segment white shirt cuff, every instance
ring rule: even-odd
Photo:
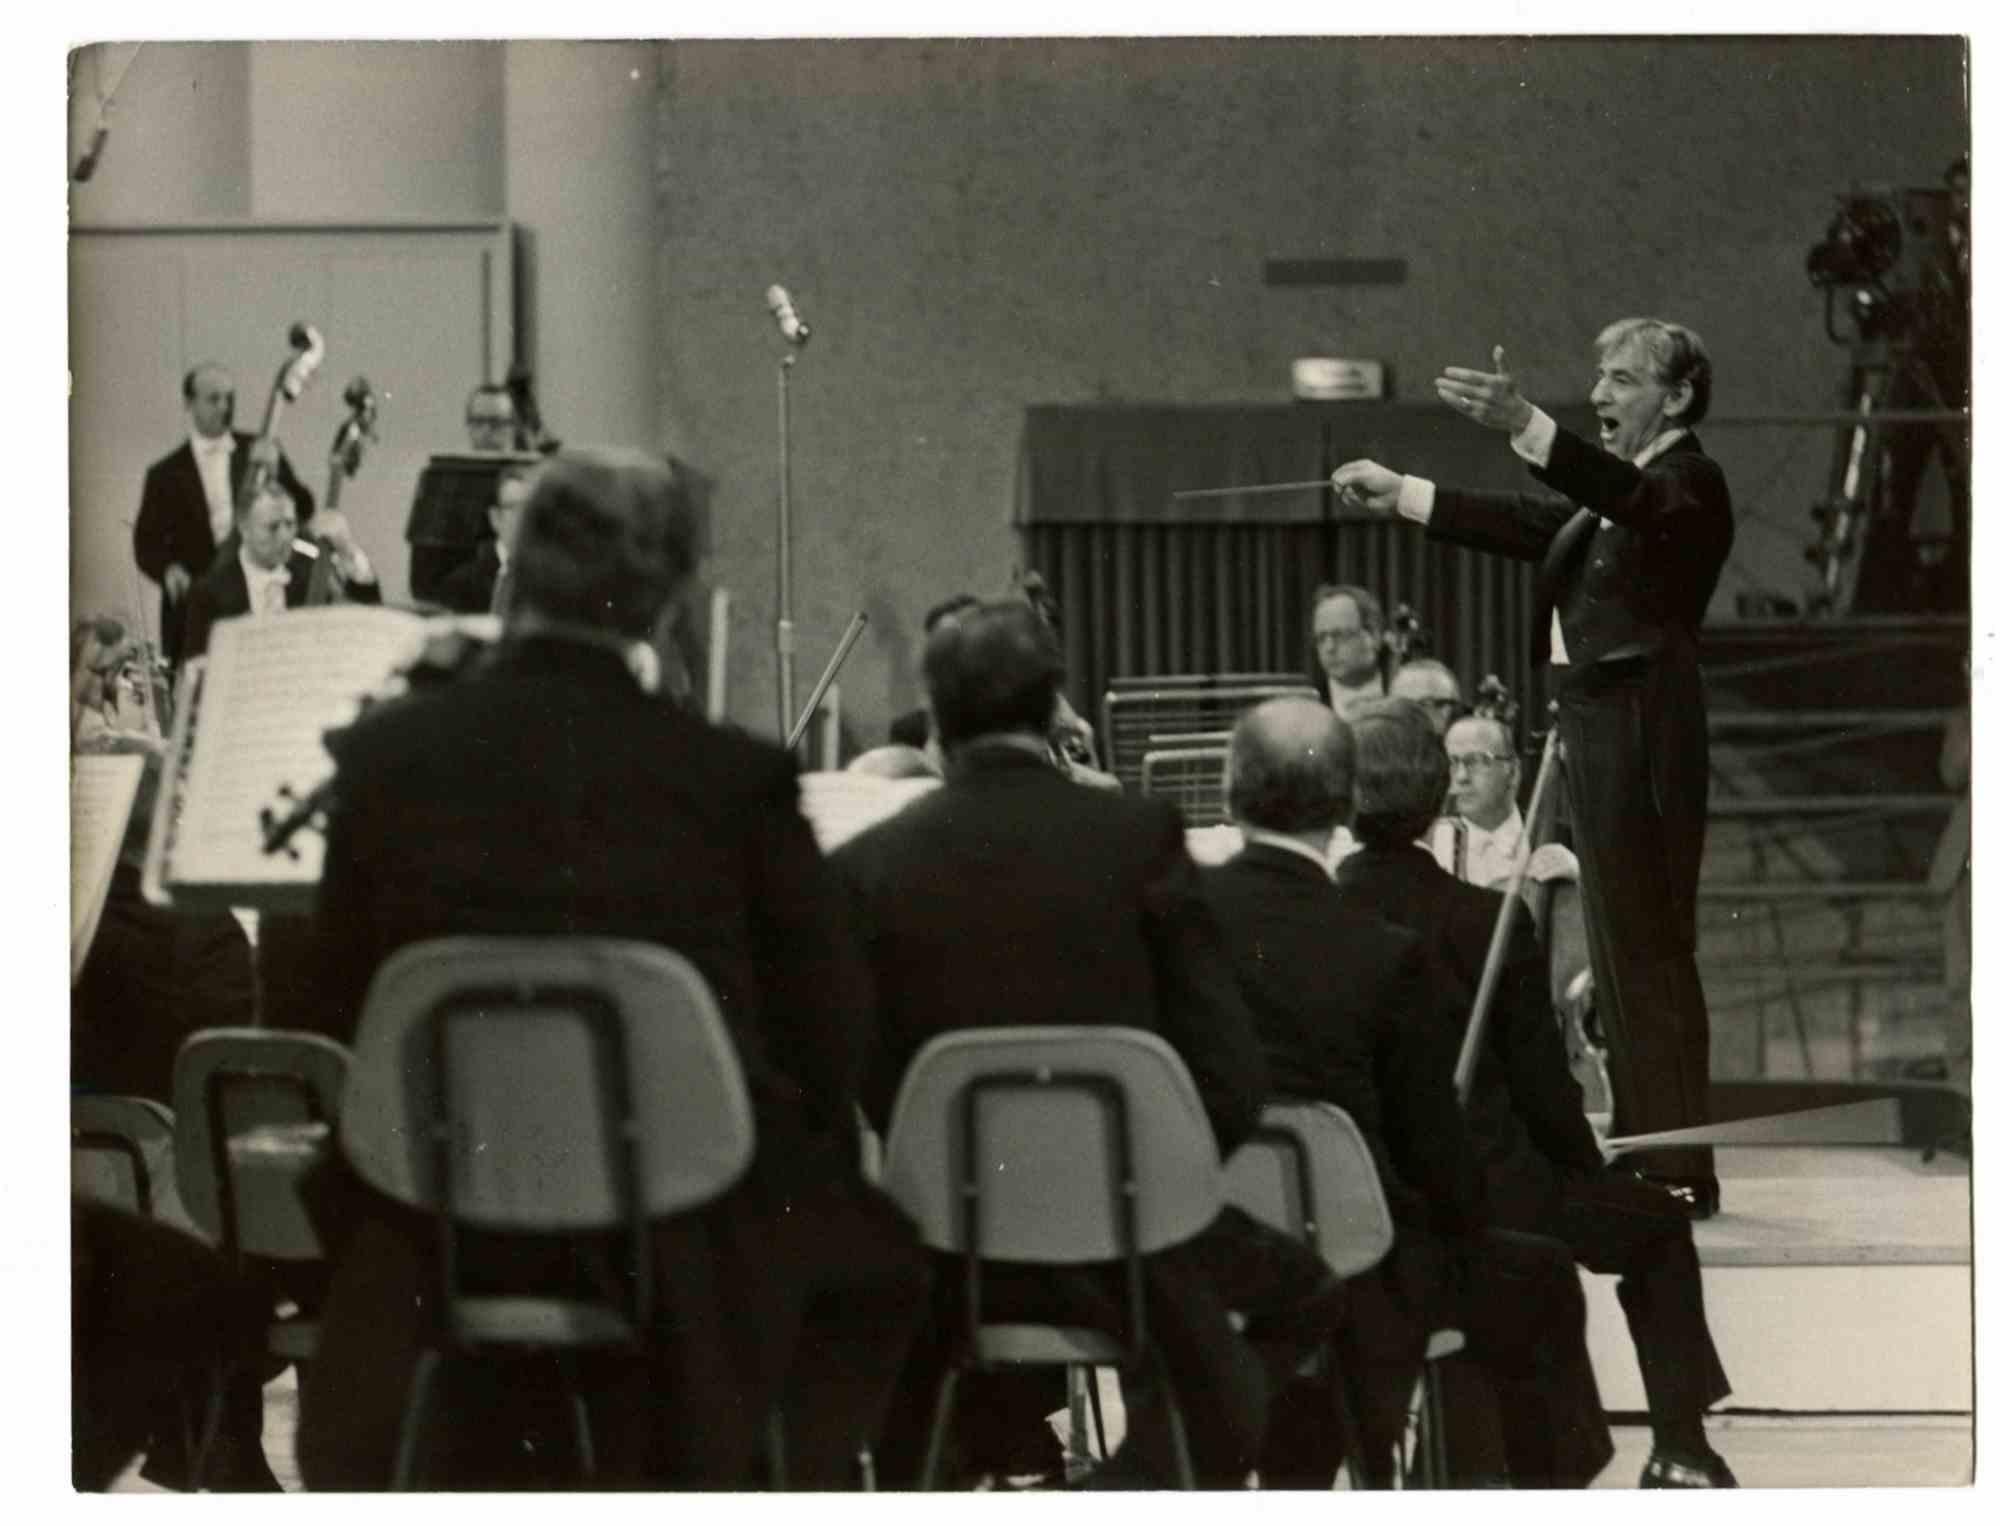
[[[1433,512],[1436,486],[1431,480],[1413,475],[1405,475],[1402,480],[1395,509],[1400,516],[1419,524],[1427,525]]]
[[[1519,431],[1510,437],[1510,446],[1517,455],[1537,466],[1547,466],[1551,454],[1556,427],[1553,418],[1538,407],[1533,407],[1529,422]]]

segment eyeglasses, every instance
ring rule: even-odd
[[[1370,634],[1363,626],[1343,629],[1316,630],[1312,636],[1316,643],[1341,640]]]
[[[1483,772],[1515,761],[1514,755],[1498,755],[1488,751],[1449,755],[1448,762],[1452,771],[1461,770]]]

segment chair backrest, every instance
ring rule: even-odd
[[[609,939],[449,938],[408,946],[383,963],[367,993],[341,1125],[341,1146],[359,1176],[396,1201],[448,1213],[469,1226],[560,1234],[628,1223],[628,1185],[646,1217],[677,1213],[717,1197],[742,1177],[755,1151],[754,1121],[736,1050],[705,979],[681,955],[653,945]]]
[[[1394,1229],[1375,1163],[1360,1131],[1349,1114],[1331,1103],[1283,1103],[1266,1108],[1256,1134],[1232,1155],[1226,1170],[1226,1198],[1252,1216],[1313,1243],[1329,1266],[1343,1279],[1364,1273],[1380,1263],[1394,1244]]]
[[[1127,1251],[1121,1224],[1121,1155],[1127,1153],[1134,1214],[1132,1250],[1144,1254],[1187,1240],[1209,1224],[1222,1206],[1220,1165],[1212,1129],[1191,1076],[1175,1050],[1156,1034],[1130,1028],[1045,1026],[965,1030],[935,1038],[913,1059],[897,1097],[885,1150],[884,1187],[913,1218],[926,1245],[944,1251],[967,1251],[969,1215],[976,1214],[977,1250],[986,1259],[1065,1264],[1114,1260]],[[977,1205],[968,1205],[959,1192],[974,1131],[977,1139]]]
[[[299,1180],[330,1145],[348,1069],[348,1052],[337,1042],[320,1034],[256,1028],[222,1028],[197,1031],[182,1044],[174,1068],[176,1174],[187,1212],[201,1231],[227,1249],[278,1260],[314,1260],[324,1254],[297,1191]]]
[[[174,1119],[169,1108],[150,1099],[115,1095],[79,1095],[71,1098],[72,1194],[124,1208],[146,1217],[155,1217],[168,1184],[162,1179],[162,1168],[172,1168]]]

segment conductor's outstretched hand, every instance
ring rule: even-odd
[[[1331,483],[1341,502],[1349,507],[1387,514],[1395,512],[1403,480],[1401,475],[1368,459],[1345,462],[1332,474]]]
[[[1439,398],[1456,411],[1485,426],[1515,433],[1527,425],[1532,416],[1532,405],[1518,392],[1513,376],[1506,370],[1504,347],[1496,345],[1493,350],[1493,368],[1491,372],[1448,366],[1434,384]]]

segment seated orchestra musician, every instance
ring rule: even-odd
[[[1023,601],[966,608],[935,627],[922,669],[946,765],[945,783],[838,848],[833,863],[850,885],[880,1000],[880,1027],[861,1094],[870,1121],[885,1131],[902,1072],[928,1039],[952,1030],[1032,1024],[1119,1025],[1159,1032],[1185,1057],[1225,1156],[1254,1130],[1268,1092],[1266,1068],[1184,846],[1180,813],[1168,803],[1079,787],[1054,762],[1047,741],[1064,670],[1053,632]],[[1326,1416],[1330,1405],[1282,1396],[1301,1358],[1338,1323],[1339,1287],[1314,1251],[1228,1207],[1198,1237],[1147,1258],[1146,1314],[1183,1407],[1197,1475],[1214,1486],[1239,1486],[1253,1467],[1295,1477],[1309,1465],[1275,1456],[1268,1421]],[[968,1376],[959,1476],[1053,1470],[1051,1438],[1041,1418],[1062,1405],[1061,1383],[1032,1369],[1022,1374]],[[914,1475],[942,1362],[964,1319],[958,1262],[939,1263],[935,1307],[908,1365],[878,1453],[885,1483]],[[1116,1265],[1062,1274],[996,1264],[983,1286],[992,1317],[1117,1322],[1122,1278]],[[1173,1476],[1165,1408],[1151,1381],[1127,1383],[1128,1437],[1099,1478],[1138,1486]],[[1329,1481],[1338,1457],[1324,1450],[1308,1460]],[[1232,1308],[1249,1318],[1248,1341],[1230,1328]]]
[[[236,507],[252,466],[272,472],[292,498],[300,514],[310,517],[316,500],[296,475],[277,440],[233,429],[237,387],[231,373],[217,362],[206,360],[190,368],[182,377],[181,392],[188,419],[188,440],[148,467],[133,531],[134,556],[141,571],[161,588],[161,650],[169,664],[179,664],[189,591],[232,537]]]
[[[319,586],[329,590],[328,597],[361,604],[381,603],[381,589],[373,567],[339,511],[316,515],[310,527],[314,542],[299,541],[297,508],[290,493],[274,480],[259,490],[246,494],[236,510],[234,533],[189,593],[182,653],[187,658],[205,655],[213,626],[220,620],[249,614],[270,615],[305,606],[314,595],[316,570]],[[317,565],[322,558],[329,560],[334,578]]]
[[[1421,707],[1441,735],[1465,710],[1458,678],[1446,664],[1432,657],[1413,657],[1401,663],[1389,679],[1388,696],[1411,700]]]
[[[1530,923],[1520,918],[1513,926],[1473,1081],[1466,1117],[1496,1225],[1562,1241],[1583,1266],[1620,1277],[1619,1293],[1647,1394],[1655,1444],[1640,1487],[1734,1487],[1734,1478],[1704,1436],[1703,1411],[1730,1392],[1705,1319],[1700,1271],[1685,1210],[1669,1190],[1625,1171],[1606,1168],[1553,1018]],[[1461,1035],[1467,1026],[1504,899],[1499,893],[1455,880],[1412,842],[1412,828],[1435,816],[1449,777],[1442,749],[1421,710],[1393,699],[1363,714],[1355,723],[1357,831],[1365,847],[1338,869],[1338,885],[1358,904],[1422,938],[1446,995],[1446,1012]],[[1558,1468],[1554,1480],[1581,1481]]]
[[[874,1023],[870,974],[799,807],[795,762],[781,750],[719,728],[642,690],[630,660],[696,570],[696,513],[676,472],[654,456],[611,449],[562,453],[537,472],[515,536],[514,585],[498,646],[467,674],[373,707],[332,743],[338,770],[314,925],[319,1006],[310,1025],[349,1040],[372,972],[400,946],[449,934],[602,936],[639,939],[678,949],[707,977],[737,1045],[755,1111],[756,1152],[747,1177],[711,1205],[651,1225],[660,1306],[647,1361],[611,1364],[586,1376],[601,1482],[616,1487],[742,1487],[755,1480],[766,1415],[782,1400],[790,1481],[810,1488],[847,1486],[924,1304],[928,1269],[906,1219],[859,1176],[853,1095]],[[311,1488],[381,1488],[389,1479],[408,1378],[427,1334],[436,1245],[430,1222],[376,1195],[333,1158],[307,1188],[334,1266],[320,1352],[301,1388],[300,1470]],[[430,1486],[565,1485],[575,1477],[568,1416],[554,1395],[447,1367],[423,1475]],[[503,1268],[548,1292],[589,1280],[611,1238],[467,1233],[463,1264],[472,1276]]]
[[[1349,727],[1316,700],[1270,699],[1239,720],[1231,739],[1228,789],[1232,811],[1248,840],[1241,855],[1202,876],[1280,1095],[1333,1102],[1354,1117],[1377,1164],[1398,1238],[1383,1266],[1347,1284],[1351,1314],[1339,1349],[1361,1383],[1366,1472],[1383,1481],[1430,1331],[1454,1325],[1468,1334],[1468,1354],[1447,1365],[1448,1456],[1454,1485],[1585,1483],[1610,1455],[1583,1345],[1583,1304],[1570,1255],[1549,1239],[1488,1231],[1487,1187],[1451,1084],[1457,1041],[1423,940],[1329,880],[1325,865],[1328,836],[1351,811],[1354,745]]]
[[[529,469],[512,465],[501,470],[494,483],[494,500],[485,511],[491,534],[481,539],[472,557],[449,572],[436,589],[436,599],[452,612],[464,614],[499,613],[509,578],[507,572],[514,532],[528,493]]]

